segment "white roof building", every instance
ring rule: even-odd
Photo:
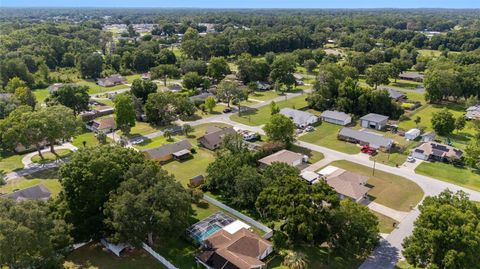
[[[315,123],[318,122],[319,118],[311,113],[299,110],[288,108],[283,108],[280,110],[280,114],[281,114],[288,117],[289,118],[294,122],[297,127],[301,127],[302,128]]]
[[[222,229],[231,234],[235,234],[238,230],[239,231],[244,228],[246,229],[250,229],[252,227],[247,224],[239,220],[235,220],[235,221],[222,228]]]
[[[413,140],[417,138],[419,135],[420,137],[421,131],[419,129],[415,128],[411,129],[405,133],[405,138],[408,140]]]

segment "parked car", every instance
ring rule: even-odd
[[[414,157],[410,156],[407,157],[407,162],[414,163],[416,160]]]
[[[223,113],[228,113],[232,112],[232,109],[230,108],[225,108],[223,111]]]
[[[314,127],[310,126],[307,126],[305,129],[305,131],[310,132],[314,131],[315,130]]]
[[[368,146],[366,145],[362,147],[361,150],[362,153],[365,153],[373,156],[374,155],[377,153],[376,149]]]
[[[131,139],[130,142],[131,144],[136,145],[140,144],[144,142],[144,139],[142,138],[133,138],[135,139]]]

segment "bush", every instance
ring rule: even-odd
[[[191,198],[191,202],[195,204],[199,204],[202,199],[204,194],[202,190],[194,188],[195,189],[189,189],[189,191]]]

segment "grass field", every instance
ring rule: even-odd
[[[12,152],[2,151],[0,149],[0,173],[8,173],[23,168],[22,159],[25,155],[26,154],[16,154]]]
[[[370,156],[370,160],[374,160],[377,162],[388,165],[393,166],[402,165],[406,160],[408,156],[407,154],[398,152],[394,152],[390,153],[382,152],[379,151],[375,156],[371,157]]]
[[[338,140],[337,137],[338,131],[344,127],[342,126],[324,122],[320,125],[315,127],[315,131],[306,134],[300,137],[299,140],[310,143],[326,147],[349,154],[356,154],[360,152],[360,148],[354,144]]]
[[[42,184],[51,192],[54,197],[59,193],[61,189],[61,185],[58,181],[57,169],[49,169],[45,170],[36,172],[24,177],[21,177],[10,180],[4,185],[0,187],[0,193],[10,193],[16,190],[23,189],[40,184]]]
[[[134,146],[135,148],[140,149],[148,149],[157,147],[167,144],[175,142],[175,140],[172,136],[172,141],[168,141],[163,135],[150,139],[145,139],[144,142]]]
[[[321,160],[324,158],[324,155],[320,152],[315,151],[302,147],[296,145],[292,145],[290,149],[291,151],[303,154],[308,156],[309,158],[309,163],[312,164]]]
[[[371,211],[378,219],[379,224],[378,225],[380,233],[387,233],[387,234],[391,233],[394,229],[394,223],[398,223],[393,219],[389,218],[389,217],[379,213],[372,210]]]
[[[119,85],[111,87],[104,87],[97,85],[95,81],[91,80],[81,80],[75,83],[79,85],[84,85],[89,87],[88,93],[91,95],[100,93],[114,91],[127,88],[129,87],[125,85]]]
[[[278,93],[273,90],[268,90],[266,91],[256,91],[252,94],[249,97],[249,98],[262,101],[267,101],[276,98],[280,96]]]
[[[73,153],[71,150],[67,149],[61,149],[55,151],[57,155],[54,154],[49,151],[47,152],[42,152],[44,159],[41,159],[41,158],[38,154],[33,156],[31,159],[33,163],[40,163],[49,162],[62,158],[69,156]]]
[[[475,190],[480,192],[480,174],[476,173],[469,169],[456,167],[450,164],[443,163],[439,162],[422,162],[415,170],[416,173],[428,176],[467,188]]]
[[[269,105],[264,106],[257,109],[251,109],[247,111],[241,113],[241,117],[237,113],[229,117],[232,120],[244,124],[252,126],[262,125],[268,122],[271,116],[271,109]],[[277,105],[281,108],[289,107],[290,108],[301,109],[307,107],[306,95],[302,95],[286,100],[278,102],[277,101]]]
[[[95,135],[95,133],[91,132],[86,132],[79,135],[75,136],[72,142],[72,144],[78,148],[79,148],[83,147],[83,143],[85,140],[86,144],[84,144],[88,147],[92,146],[96,146],[99,145],[99,142]]]
[[[223,110],[228,106],[226,106],[222,104],[216,104],[211,113],[209,111],[203,112],[202,110],[198,109],[193,116],[188,119],[184,120],[187,121],[195,121],[204,118],[208,118],[214,116],[219,115],[223,113]]]
[[[163,266],[149,254],[142,249],[138,249],[129,254],[125,257],[118,257],[104,248],[100,243],[91,243],[76,250],[66,257],[65,261],[72,263],[82,268],[114,269],[124,269],[139,268],[152,269],[163,268]]]
[[[372,175],[373,169],[369,167],[342,160],[330,163],[334,166],[369,177],[368,181],[368,185],[374,186],[368,193],[372,200],[378,203],[396,210],[403,211],[410,211],[412,207],[416,205],[422,198],[424,194],[421,188],[413,182],[405,178],[392,174],[377,170],[376,170],[374,175]]]
[[[44,103],[45,99],[49,96],[49,93],[47,88],[43,89],[41,89],[33,90],[33,94],[34,94],[36,99],[37,99],[38,104],[40,104]]]
[[[213,152],[202,148],[198,148],[196,153],[193,154],[193,158],[183,161],[172,161],[166,164],[162,165],[162,168],[174,175],[178,181],[182,183],[182,185],[186,187],[190,179],[198,175],[202,175],[206,176],[206,170],[209,164],[215,160],[215,156]]]
[[[132,127],[129,135],[127,136],[130,137],[130,138],[138,136],[142,136],[153,133],[159,131],[160,128],[157,127],[145,122],[142,122],[136,121],[135,126]],[[123,132],[119,130],[115,132],[118,135],[123,135]]]
[[[425,104],[425,94],[420,92],[410,91],[406,90],[402,90],[402,92],[404,92],[409,100],[413,101],[417,101],[423,104]]]

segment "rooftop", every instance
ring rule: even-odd
[[[338,120],[343,121],[344,121],[351,118],[349,115],[343,112],[338,111],[334,110],[335,111],[328,110],[326,110],[322,112],[321,117],[329,118]]]
[[[274,162],[279,162],[286,163],[290,165],[294,166],[294,163],[299,160],[303,160],[303,155],[299,153],[294,152],[287,150],[283,150],[279,151],[263,158],[259,160],[259,162],[267,165],[271,165]]]
[[[31,187],[16,191],[12,193],[1,196],[5,198],[10,198],[16,200],[16,201],[31,200],[48,200],[51,194],[49,190],[42,184],[40,184]]]
[[[164,157],[168,155],[171,155],[176,154],[180,156],[189,153],[192,148],[192,146],[188,140],[183,140],[178,142],[170,144],[166,144],[161,146],[149,149],[142,150],[142,152],[146,153],[150,159],[156,159]]]
[[[367,120],[367,121],[379,123],[389,119],[389,117],[384,115],[374,113],[370,113],[366,115],[365,115],[359,119],[361,120]]]
[[[393,140],[374,133],[364,131],[360,131],[349,128],[342,128],[339,133],[340,136],[348,137],[367,143],[372,147],[383,147],[387,148],[391,146],[393,144]]]

